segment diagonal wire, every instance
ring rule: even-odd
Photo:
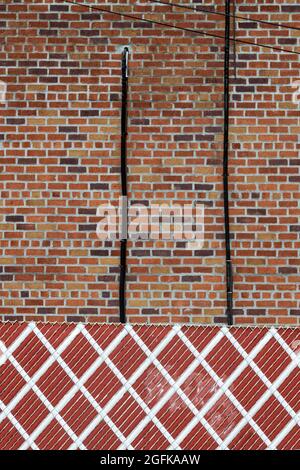
[[[200,7],[193,7],[172,2],[168,2],[160,0],[147,0],[148,2],[160,4],[168,6],[171,6],[179,8],[193,11],[198,12],[202,12],[219,16],[226,17],[225,13]],[[253,18],[234,14],[229,15],[231,18],[244,20],[257,23],[280,28],[285,28],[293,30],[300,31],[300,28],[286,24],[264,20],[255,19]]]
[[[216,38],[224,40],[224,36],[220,35],[213,34],[202,30],[195,29],[176,26],[174,24],[168,23],[152,20],[137,16],[126,13],[117,12],[112,10],[107,9],[93,5],[89,5],[71,0],[60,0],[67,3],[81,7],[95,10],[103,13],[107,13],[135,20],[142,21],[147,23],[165,27],[169,27],[174,29],[181,30],[187,32],[204,36]],[[229,37],[230,41],[234,41],[240,43],[273,50],[277,51],[290,53],[300,55],[300,52],[295,51],[275,46],[268,45],[255,42],[246,41],[241,39],[234,39],[233,37]]]

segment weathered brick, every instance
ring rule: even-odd
[[[127,314],[130,322],[226,323],[226,303],[222,169],[223,147],[223,50],[220,41],[136,20],[114,17],[90,10],[48,0],[39,3],[26,0],[22,2],[2,2],[0,23],[3,39],[1,53],[2,79],[8,84],[8,106],[0,104],[2,118],[0,131],[1,147],[1,246],[0,275],[3,308],[0,313],[2,319],[106,322],[118,322],[120,240],[99,241],[96,233],[98,205],[112,203],[116,208],[120,191],[121,52],[125,45],[130,45],[128,103],[128,190],[130,202],[148,207],[154,202],[202,203],[205,209],[204,244],[191,250],[186,240],[163,240],[127,241]],[[230,120],[229,193],[234,289],[234,320],[236,324],[299,324],[299,192],[300,173],[299,150],[299,106],[292,101],[293,81],[298,79],[300,66],[296,55],[239,44],[236,56],[236,76],[230,79]],[[239,22],[239,37],[288,48],[296,49],[300,41],[295,31],[272,27],[272,42],[267,28],[258,26],[254,19],[287,23],[298,24],[299,6],[279,0],[261,7],[237,4],[237,12],[250,18]],[[151,4],[151,15],[164,21],[199,29],[223,35],[224,19],[187,10]],[[148,6],[133,3],[129,8],[139,17],[150,14]],[[107,9],[114,9],[115,3],[104,0]]]

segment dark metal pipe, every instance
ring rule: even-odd
[[[230,0],[226,0],[225,9],[226,18],[225,25],[225,40],[224,63],[224,126],[223,149],[223,172],[224,214],[225,247],[226,257],[226,298],[227,304],[226,313],[228,325],[233,325],[233,315],[232,311],[233,307],[233,281],[232,272],[231,249],[231,241],[229,217],[229,205],[228,182],[228,164],[229,142],[229,111],[230,89],[230,28],[231,24],[230,9]]]
[[[127,115],[128,81],[128,61],[129,49],[125,47],[122,54],[122,95],[121,118],[121,184],[122,202],[121,215],[124,219],[128,215],[123,213],[127,210]],[[126,282],[127,260],[127,222],[126,224],[126,233],[122,230],[120,245],[120,266],[119,289],[119,315],[121,323],[126,323]]]

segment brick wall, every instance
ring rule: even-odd
[[[73,6],[62,1],[7,0],[0,3],[1,19],[0,79],[7,84],[7,102],[1,105],[1,218],[1,298],[0,317],[5,320],[89,321],[93,322],[118,321],[119,241],[100,241],[96,236],[97,206],[108,201],[117,205],[120,192],[120,158],[121,54],[125,45],[130,47],[129,95],[128,180],[130,200],[145,204],[169,201],[183,204],[193,201],[205,204],[205,242],[202,250],[189,250],[184,241],[129,241],[128,246],[127,314],[131,322],[173,322],[222,323],[226,321],[222,184],[223,97],[223,40],[216,39]],[[293,84],[299,77],[299,56],[241,44],[236,45],[236,79],[232,67],[231,106],[230,200],[234,278],[235,324],[297,324],[300,312],[299,275],[299,105],[292,102]],[[156,20],[222,35],[224,30],[224,17],[157,5],[145,0],[138,2],[81,0],[86,4],[97,4]],[[238,1],[236,10],[242,15],[300,26],[300,8],[295,1]],[[238,20],[236,37],[299,51],[299,32]],[[224,1],[180,1],[184,4],[209,7],[224,11]]]

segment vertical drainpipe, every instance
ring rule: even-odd
[[[126,323],[126,282],[127,260],[127,107],[128,85],[128,63],[129,49],[125,47],[122,54],[122,94],[121,117],[121,183],[121,218],[122,222],[121,227],[120,254],[120,266],[119,289],[119,317],[121,323]]]
[[[226,0],[225,7],[226,20],[225,21],[225,40],[224,63],[224,126],[223,149],[223,170],[224,218],[225,245],[226,261],[226,303],[227,301],[226,313],[228,325],[233,325],[233,316],[232,312],[233,306],[233,283],[232,272],[231,249],[229,213],[228,177],[228,164],[229,142],[229,111],[230,89],[230,28],[231,24],[230,11],[230,0]]]

